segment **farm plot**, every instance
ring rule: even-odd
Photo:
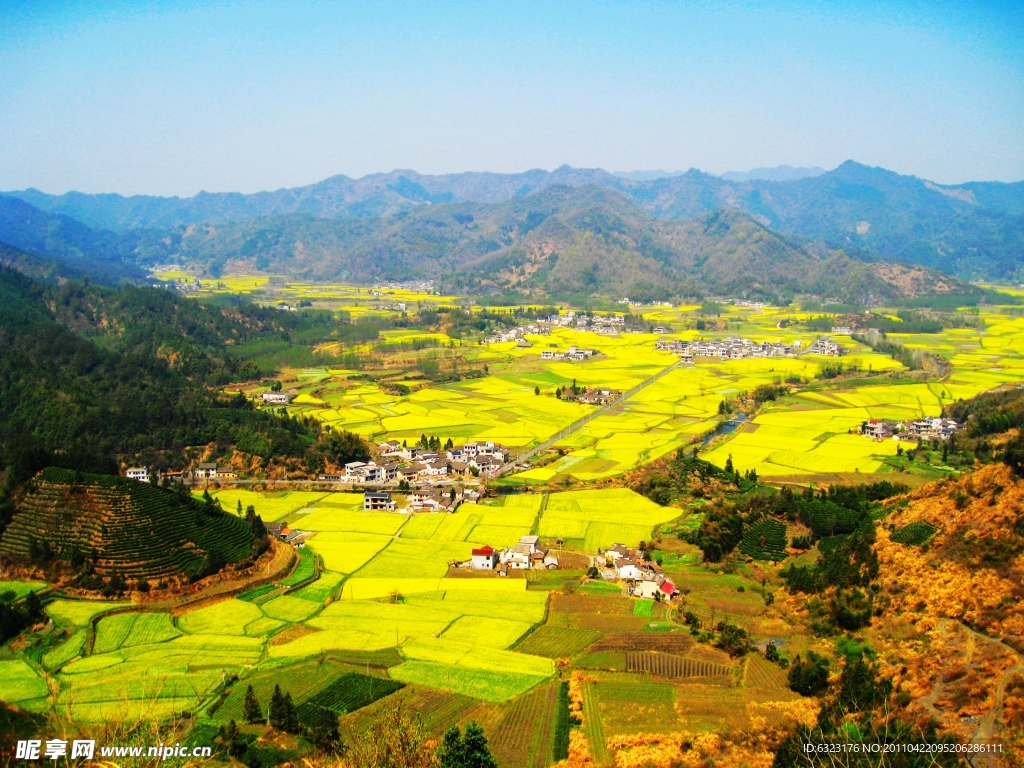
[[[31,592],[36,592],[45,589],[49,586],[46,582],[38,581],[6,581],[0,580],[0,595],[10,592],[14,592],[14,599],[19,600],[27,595]]]
[[[645,682],[642,676],[611,673],[597,673],[599,677],[595,687],[597,706],[605,736],[609,737],[639,732],[652,733],[662,733],[678,730],[679,718],[675,709],[675,695],[673,687],[669,684]]]
[[[179,617],[178,626],[187,633],[199,635],[246,635],[246,626],[264,617],[259,607],[250,603],[235,599],[223,601],[188,612]]]
[[[474,643],[486,647],[503,649],[511,646],[533,626],[532,622],[519,621],[489,617],[486,622],[481,622],[479,617],[473,616],[463,616],[452,623],[450,627],[442,634],[442,638]]]
[[[93,617],[115,608],[126,606],[129,603],[117,602],[85,601],[57,599],[46,605],[44,611],[55,621],[67,625],[82,627],[88,626],[90,621]]]
[[[648,539],[655,525],[667,522],[678,516],[678,511],[660,506],[628,489],[616,488],[551,494],[542,514],[538,531],[541,536],[552,538],[583,539],[585,548],[589,551],[608,547],[616,543],[634,544],[639,541]]]
[[[357,571],[391,543],[392,539],[390,535],[344,532],[319,533],[307,542],[304,549],[308,549],[320,556],[327,570],[348,574]]]
[[[291,622],[296,622],[306,620],[320,609],[320,604],[306,599],[285,595],[269,601],[261,606],[262,611],[270,618]]]
[[[324,571],[316,581],[289,594],[295,597],[321,604],[327,599],[331,597],[343,578],[342,574],[330,571]]]
[[[103,618],[97,625],[93,649],[93,653],[97,655],[117,650],[128,636],[136,619],[136,613],[124,613]]]
[[[195,635],[176,638],[163,643],[134,646],[109,653],[87,657],[67,664],[60,673],[61,689],[57,708],[80,720],[91,722],[104,719],[118,713],[122,717],[158,717],[191,708],[220,682],[224,669],[235,669],[258,660],[262,650],[262,640],[218,635]]]
[[[46,708],[49,690],[44,680],[24,661],[20,659],[0,660],[0,678],[4,684],[3,700],[30,710],[37,711]]]
[[[522,642],[517,648],[519,652],[551,658],[571,658],[581,653],[601,637],[601,633],[591,630],[545,625],[539,627]]]
[[[670,678],[695,677],[711,677],[730,676],[734,670],[730,667],[702,660],[694,659],[668,654],[653,652],[626,652],[626,669],[630,672],[645,673]]]
[[[328,494],[321,492],[291,491],[285,492],[256,492],[245,490],[226,489],[212,492],[211,495],[218,500],[226,511],[236,513],[240,502],[243,513],[249,506],[253,506],[260,517],[266,522],[276,522],[286,517],[293,512],[325,498]]]
[[[316,571],[316,567],[315,552],[304,547],[297,550],[297,562],[291,574],[281,580],[281,584],[285,586],[294,586],[304,583],[313,577]]]
[[[87,636],[87,629],[77,629],[65,641],[47,652],[42,658],[42,664],[48,670],[55,670],[80,655],[84,646]]]
[[[402,574],[403,578],[416,578],[443,577],[448,571],[449,563],[453,561],[462,562],[470,559],[473,544],[459,541],[443,542],[431,540],[420,540],[399,538],[358,571],[359,579],[387,578],[396,574]]]
[[[770,519],[765,519],[748,528],[744,533],[742,541],[739,548],[741,553],[745,554],[757,560],[766,560],[781,561],[787,557],[786,549],[788,545],[786,524],[776,520]]]
[[[902,544],[921,546],[938,531],[938,527],[928,521],[922,520],[918,520],[893,531],[890,537],[892,541]]]
[[[233,719],[240,723],[244,721],[244,701],[247,687],[251,685],[258,700],[265,706],[269,703],[275,685],[279,685],[283,693],[290,693],[295,703],[299,705],[353,671],[354,667],[318,659],[306,660],[257,672],[237,682],[228,696],[214,714],[217,721],[226,722]]]
[[[308,727],[314,724],[318,710],[325,709],[337,715],[350,713],[388,696],[404,687],[403,683],[394,680],[378,678],[354,672],[350,672],[339,678],[299,706],[297,712],[300,721]]]
[[[557,686],[548,683],[514,699],[507,707],[502,718],[488,740],[499,766],[523,766],[527,768],[546,768],[550,763],[552,751],[557,700]]]
[[[489,649],[453,641],[428,638],[421,638],[407,643],[401,648],[407,662],[390,670],[390,675],[395,679],[464,694],[487,701],[501,702],[523,693],[554,674],[554,664],[549,659],[501,650]]]

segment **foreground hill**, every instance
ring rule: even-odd
[[[1019,255],[1024,245],[1024,183],[973,182],[959,185],[942,185],[849,161],[829,172],[787,181],[746,178],[725,179],[697,171],[649,180],[626,178],[597,169],[575,169],[565,165],[551,172],[535,170],[520,174],[470,173],[429,176],[401,170],[354,179],[339,175],[305,187],[244,195],[234,193],[200,194],[188,199],[71,193],[55,197],[33,190],[7,193],[46,211],[59,213],[98,228],[122,232],[143,228],[172,229],[200,223],[219,224],[299,213],[324,218],[370,219],[452,201],[497,203],[529,195],[553,186],[594,186],[619,191],[653,216],[667,220],[699,218],[725,206],[740,208],[771,228],[839,248],[877,255],[887,260],[926,266],[962,277],[1012,277],[1020,268]]]
[[[922,606],[930,614],[959,620],[1024,652],[1024,483],[1004,464],[991,464],[966,477],[926,487],[910,495],[909,504],[888,516],[878,546],[890,596],[897,610],[916,610]]]
[[[135,583],[138,579],[191,581],[219,570],[225,565],[240,563],[256,553],[261,541],[245,520],[181,494],[115,476],[85,474],[49,467],[29,482],[15,498],[16,513],[0,538],[0,554],[49,567],[54,559],[62,561],[78,575],[91,574],[99,578],[119,576]]]
[[[52,458],[46,451],[67,452],[77,448],[91,454],[181,467],[183,447],[219,443],[224,452],[240,444],[264,459],[303,456],[317,435],[313,427],[255,411],[244,401],[225,401],[205,386],[226,377],[246,375],[248,367],[227,353],[224,339],[245,320],[224,316],[215,308],[188,304],[164,291],[129,289],[121,292],[71,285],[55,290],[9,269],[0,267],[0,448],[4,453],[8,483],[22,481]],[[71,328],[105,338],[89,340]]]

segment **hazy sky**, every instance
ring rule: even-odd
[[[1024,179],[1024,3],[933,2],[643,2],[326,2],[12,2],[0,0],[0,189],[192,195],[200,190],[246,192],[307,184],[341,172],[352,177],[401,167],[434,173],[480,170],[511,172],[568,165],[614,170],[698,168],[715,173],[782,164],[833,167],[848,158],[943,182]]]

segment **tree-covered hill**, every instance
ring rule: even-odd
[[[132,303],[133,294],[102,293],[88,288],[54,289],[32,280],[11,269],[0,268],[0,454],[7,471],[8,486],[18,483],[52,458],[51,452],[76,452],[168,466],[183,466],[183,447],[214,445],[227,454],[236,446],[267,461],[277,457],[303,457],[317,435],[315,427],[253,410],[244,399],[223,400],[206,387],[207,380],[217,380],[230,359],[221,345],[218,358],[197,345],[188,372],[146,338],[134,342],[137,328],[120,339],[105,339],[105,344],[80,336],[59,321],[62,313],[71,314],[70,301],[57,312],[50,306],[63,295],[83,304],[111,305],[110,316],[124,320],[131,316],[118,302]],[[200,308],[187,308],[182,312],[186,320]],[[172,312],[167,313],[169,325],[174,328]],[[84,297],[75,298],[77,291],[85,291]]]
[[[193,500],[187,492],[181,493],[122,478],[49,467],[25,484],[16,495],[14,518],[0,532],[0,556],[32,564],[54,573],[57,565],[73,578],[72,585],[88,589],[111,587],[118,593],[127,580],[134,589],[140,580],[152,581],[154,586],[162,581],[191,581],[221,570],[226,565],[250,562],[264,548],[262,523],[251,523],[221,510],[215,503]]]
[[[136,262],[134,248],[140,237],[138,233],[120,234],[93,228],[62,214],[49,213],[13,197],[0,195],[0,242],[35,256],[64,265],[75,271],[87,272],[104,282],[144,278],[145,273]]]

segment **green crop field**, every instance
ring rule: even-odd
[[[93,617],[117,607],[128,605],[124,603],[105,602],[91,601],[80,601],[59,599],[51,602],[45,608],[48,615],[55,621],[69,625],[83,627],[87,626]]]
[[[296,622],[309,618],[320,609],[320,603],[296,597],[286,595],[274,599],[261,605],[261,609],[268,617],[285,621]]]
[[[319,492],[293,491],[283,492],[255,492],[246,490],[224,489],[211,492],[212,496],[219,501],[225,510],[232,513],[236,512],[240,502],[243,512],[251,505],[265,522],[276,522],[305,507],[312,507],[316,502],[326,498],[330,494]]]
[[[544,625],[539,627],[517,646],[517,650],[524,653],[552,658],[570,658],[581,653],[589,646],[602,636],[599,632],[588,630]]]
[[[325,709],[338,715],[353,712],[393,693],[404,687],[403,683],[394,680],[377,678],[353,672],[344,675],[300,705],[297,712],[301,723],[312,726],[318,709]]]
[[[740,552],[759,560],[771,560],[780,561],[785,559],[788,543],[785,524],[776,520],[766,519],[754,524],[746,530],[739,548]]]
[[[47,685],[26,662],[19,659],[0,660],[0,678],[3,682],[4,693],[3,697],[5,701],[30,709],[36,709],[49,693]]]
[[[316,569],[316,565],[315,552],[302,547],[296,551],[298,559],[293,572],[288,576],[280,581],[283,586],[295,586],[304,583],[314,576]]]
[[[15,581],[6,581],[0,580],[0,596],[13,591],[16,600],[21,599],[31,592],[36,592],[45,589],[49,586],[46,582],[36,581],[27,581],[23,582]]]
[[[893,531],[891,535],[891,540],[898,543],[921,546],[933,535],[938,531],[938,527],[928,521],[918,520]]]
[[[275,685],[279,685],[283,693],[290,693],[295,703],[300,705],[318,693],[352,672],[352,668],[347,665],[328,662],[318,659],[313,659],[276,667],[247,676],[233,685],[229,695],[215,713],[216,720],[226,722],[233,719],[239,722],[243,721],[243,705],[247,687],[251,685],[257,698],[265,709],[268,705]]]
[[[77,629],[66,640],[50,650],[42,658],[42,664],[49,670],[55,670],[80,655],[87,639],[87,631],[83,629]]]
[[[322,603],[333,594],[343,577],[341,573],[324,571],[316,581],[299,589],[291,593],[292,596],[317,603]]]

